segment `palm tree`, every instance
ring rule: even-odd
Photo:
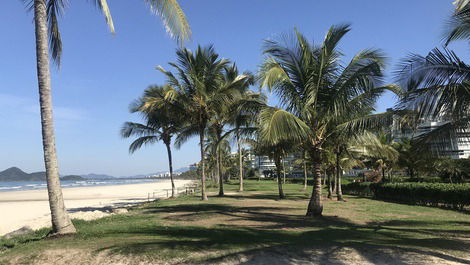
[[[376,165],[377,169],[381,171],[382,175],[382,181],[385,181],[386,172],[392,168],[393,164],[397,162],[399,154],[395,147],[396,143],[391,140],[391,136],[382,132],[376,134],[369,132],[367,132],[362,135],[356,138],[354,145],[351,148],[353,153],[359,154],[363,157],[372,161]]]
[[[52,108],[52,95],[50,71],[49,51],[54,61],[59,65],[62,52],[62,46],[61,37],[58,24],[58,18],[64,10],[65,5],[65,1],[61,0],[25,0],[30,9],[34,11],[35,36],[36,40],[36,58],[42,131],[44,158],[46,173],[53,234],[68,234],[77,232],[70,219],[66,210],[60,185],[58,163],[56,150],[54,126]],[[177,2],[174,0],[146,0],[153,11],[161,16],[167,28],[167,31],[179,41],[183,41],[190,37],[190,30],[184,14]],[[114,32],[114,26],[110,11],[106,0],[96,0],[94,1],[104,14],[107,23],[111,31]]]
[[[201,196],[202,200],[207,200],[206,189],[206,180],[204,152],[204,145],[206,133],[212,117],[216,115],[221,106],[231,105],[235,99],[239,98],[240,92],[237,88],[240,82],[245,82],[245,77],[235,79],[233,83],[228,84],[221,86],[224,82],[224,77],[223,72],[229,64],[229,60],[221,59],[212,46],[204,47],[199,46],[195,53],[187,49],[181,49],[177,50],[177,63],[170,63],[177,73],[176,75],[169,71],[164,70],[161,66],[157,68],[166,75],[168,84],[172,86],[179,94],[177,101],[186,120],[175,141],[176,146],[179,146],[195,135],[199,135],[201,163]]]
[[[435,158],[432,154],[431,150],[427,149],[426,150],[426,146],[419,146],[418,141],[408,138],[404,138],[395,143],[394,147],[398,152],[398,156],[397,165],[402,168],[405,168],[409,177],[413,179],[419,177],[418,173],[428,165],[433,163],[431,161],[435,159]]]
[[[266,41],[264,51],[267,57],[260,70],[260,78],[262,86],[266,86],[275,91],[287,113],[279,122],[287,124],[287,120],[294,124],[293,118],[297,119],[300,131],[296,131],[286,126],[276,126],[286,130],[271,133],[279,141],[289,136],[299,138],[303,149],[308,152],[313,165],[314,187],[307,211],[307,216],[321,216],[323,208],[321,198],[321,177],[320,166],[322,162],[322,146],[331,135],[338,129],[353,131],[377,124],[385,119],[385,114],[358,116],[357,113],[365,113],[364,109],[372,111],[376,99],[387,87],[380,87],[384,62],[384,55],[378,50],[367,49],[355,55],[348,65],[340,65],[338,46],[339,42],[350,30],[349,25],[332,26],[320,46],[313,45],[307,42],[304,36],[296,31],[293,41],[289,40],[284,43],[270,40]],[[343,121],[343,116],[350,117]],[[288,45],[293,42],[293,46]]]
[[[441,49],[435,48],[426,56],[412,54],[403,60],[397,72],[398,79],[405,90],[398,106],[402,109],[414,111],[414,119],[417,124],[423,121],[441,121],[441,125],[436,127],[432,131],[415,138],[420,146],[433,146],[434,151],[447,150],[452,145],[451,141],[442,141],[442,139],[451,139],[457,136],[461,136],[468,139],[468,129],[470,125],[470,66],[460,59],[456,53],[445,47]],[[445,46],[456,40],[470,40],[470,5],[468,0],[458,0],[454,2],[456,9],[451,18],[445,38]]]
[[[161,140],[165,144],[167,151],[171,184],[172,186],[172,198],[176,197],[176,189],[173,176],[173,170],[171,146],[172,137],[177,133],[181,125],[182,118],[179,115],[179,111],[174,105],[167,95],[173,91],[169,86],[152,86],[145,90],[143,97],[131,104],[131,113],[140,112],[145,120],[145,124],[130,122],[126,122],[121,129],[121,137],[128,138],[132,136],[138,137],[131,144],[128,152],[133,153],[145,145],[153,144]],[[150,103],[152,107],[147,107]]]
[[[223,77],[219,86],[221,90],[228,88],[232,89],[232,97],[225,104],[217,105],[213,105],[212,113],[214,114],[210,116],[208,123],[208,129],[212,132],[215,137],[217,171],[217,175],[219,180],[219,197],[224,195],[224,186],[223,176],[221,170],[221,162],[222,158],[219,149],[219,144],[232,132],[227,130],[227,125],[236,123],[238,114],[243,111],[243,107],[247,106],[249,100],[244,95],[247,91],[249,85],[253,83],[253,76],[247,72],[240,75],[235,64],[232,64],[224,68],[223,72]]]
[[[257,139],[255,146],[256,153],[266,155],[275,162],[277,179],[280,199],[284,199],[285,195],[283,191],[282,184],[281,174],[285,169],[283,166],[282,159],[285,153],[289,152],[295,148],[295,143],[299,141],[301,137],[305,137],[307,128],[303,126],[301,120],[295,117],[288,118],[289,113],[284,110],[277,108],[267,106],[262,108],[258,116],[257,125],[258,126]],[[283,134],[289,128],[291,128],[299,133],[299,139],[294,136]],[[286,121],[285,123],[279,121]]]

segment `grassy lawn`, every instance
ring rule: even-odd
[[[303,191],[301,184],[286,184],[285,189],[288,199],[277,200],[277,183],[268,181],[246,181],[246,192],[238,193],[236,183],[226,185],[227,196],[223,198],[211,196],[207,202],[202,202],[195,196],[183,196],[176,199],[159,201],[142,205],[131,209],[128,214],[116,215],[93,221],[73,220],[78,230],[78,235],[52,239],[43,239],[48,229],[41,230],[33,234],[10,240],[0,240],[0,263],[12,264],[29,263],[34,260],[36,264],[66,263],[71,264],[109,264],[118,259],[122,264],[135,264],[135,261],[168,263],[209,262],[240,263],[249,261],[266,263],[271,258],[287,262],[301,259],[323,263],[350,258],[356,261],[368,262],[406,260],[425,263],[434,262],[438,263],[449,262],[469,264],[470,234],[470,215],[456,211],[391,203],[345,195],[347,202],[324,200],[324,218],[315,219],[304,217],[310,192]]]

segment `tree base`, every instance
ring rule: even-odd
[[[60,237],[64,236],[73,235],[77,233],[76,229],[73,224],[71,224],[67,226],[60,229],[58,230],[60,231],[51,231],[48,235],[48,237]]]
[[[307,211],[306,216],[309,217],[322,217],[322,210],[320,211]]]

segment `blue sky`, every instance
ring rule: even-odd
[[[128,104],[139,95],[149,84],[160,84],[164,82],[163,76],[153,69],[158,65],[167,66],[167,62],[174,60],[175,42],[168,37],[159,19],[151,14],[142,1],[108,0],[114,19],[117,33],[114,37],[109,33],[102,16],[88,1],[77,1],[73,0],[61,21],[64,49],[61,69],[53,68],[52,79],[60,172],[64,174],[104,173],[119,176],[148,173],[168,169],[165,149],[161,143],[129,155],[127,149],[130,141],[121,139],[118,133],[123,121],[139,119],[128,113]],[[389,1],[367,0],[314,0],[306,1],[257,0],[196,0],[179,0],[188,17],[193,33],[193,39],[185,45],[193,49],[197,44],[213,44],[221,56],[236,61],[240,69],[255,71],[261,60],[261,46],[264,39],[291,31],[295,27],[312,40],[321,41],[329,26],[340,23],[351,23],[353,31],[344,39],[341,48],[348,58],[363,48],[382,48],[390,59],[388,73],[392,71],[398,60],[411,52],[424,54],[439,45],[446,21],[452,10],[452,0],[399,0]],[[0,10],[1,23],[0,78],[0,170],[12,166],[17,166],[27,171],[43,171],[43,164],[39,118],[32,15],[26,11],[21,0],[3,1]],[[185,166],[198,160],[197,140],[193,139],[173,154],[175,168]],[[377,103],[379,112],[393,105],[395,99],[387,94]],[[458,44],[453,47],[463,59],[468,57],[467,49]]]

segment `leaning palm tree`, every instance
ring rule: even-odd
[[[231,105],[235,99],[239,97],[240,92],[236,88],[238,82],[242,82],[243,78],[235,80],[234,83],[221,86],[224,82],[223,70],[229,65],[229,61],[225,59],[221,59],[212,46],[204,47],[199,46],[194,53],[188,49],[181,49],[177,50],[177,63],[169,63],[175,69],[176,75],[169,71],[164,70],[161,66],[157,68],[166,75],[167,81],[179,94],[177,101],[186,120],[181,129],[175,141],[177,147],[184,143],[191,137],[195,135],[199,136],[201,163],[201,196],[202,200],[207,200],[206,187],[206,178],[204,153],[204,145],[206,133],[211,119],[222,106]]]
[[[171,148],[172,137],[177,133],[181,125],[182,118],[179,115],[179,111],[174,105],[167,95],[172,92],[172,88],[167,86],[152,86],[145,91],[143,97],[131,104],[130,112],[134,113],[136,112],[141,113],[145,121],[144,124],[132,122],[125,122],[121,130],[122,137],[127,138],[133,136],[137,137],[128,148],[131,154],[145,145],[149,145],[161,141],[165,144],[167,151],[169,167],[169,171],[172,188],[172,198],[176,197],[176,187],[174,182],[173,173],[172,153]],[[150,103],[152,107],[147,107]]]
[[[61,36],[58,24],[59,17],[64,9],[66,0],[25,0],[25,2],[34,13],[34,19],[36,43],[36,58],[42,132],[44,157],[52,225],[53,234],[67,234],[76,232],[75,228],[69,218],[64,204],[62,192],[60,186],[59,173],[56,149],[53,117],[52,108],[52,97],[49,54],[54,61],[59,65],[62,52],[62,47]],[[184,14],[176,0],[144,0],[155,13],[161,15],[168,32],[178,40],[183,41],[190,37],[190,29]],[[93,0],[102,11],[105,17],[110,30],[114,33],[114,26],[111,14],[106,0]]]
[[[283,120],[278,120],[286,126],[276,126],[286,131],[273,131],[272,135],[281,139],[290,135],[298,137],[304,132],[293,130],[287,126],[288,119],[292,123],[294,118],[299,120],[301,124],[298,128],[308,128],[305,138],[300,136],[301,147],[308,153],[313,165],[314,187],[307,211],[307,216],[321,216],[323,208],[321,198],[321,179],[320,166],[322,162],[322,147],[329,137],[339,129],[353,131],[374,125],[384,120],[385,114],[376,114],[357,117],[356,113],[363,113],[365,109],[373,110],[373,106],[377,97],[390,87],[380,87],[383,75],[384,57],[380,50],[367,49],[356,54],[348,65],[340,65],[341,54],[338,50],[338,45],[341,40],[350,30],[349,25],[331,26],[324,40],[319,46],[308,43],[303,35],[296,32],[292,39],[284,42],[268,40],[265,44],[264,51],[267,57],[260,70],[260,78],[262,85],[270,88],[279,96],[281,104],[286,110]]]

